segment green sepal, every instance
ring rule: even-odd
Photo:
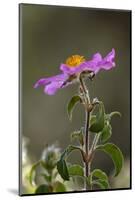
[[[69,119],[72,120],[72,114],[74,107],[76,104],[76,103],[81,102],[81,100],[80,96],[76,95],[72,97],[68,104],[67,109]]]
[[[117,176],[120,172],[122,168],[123,164],[123,159],[124,161],[123,155],[121,151],[117,146],[112,143],[105,143],[107,144],[97,146],[96,150],[100,150],[108,154],[111,158],[113,162],[115,167],[115,171],[114,176]]]

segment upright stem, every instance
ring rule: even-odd
[[[85,113],[85,148],[86,158],[88,158],[89,150],[89,126],[90,112],[86,110]],[[90,164],[88,160],[86,159],[85,163],[84,161],[85,172],[85,176],[88,177],[90,173]],[[85,180],[85,188],[86,190],[89,189]]]
[[[89,151],[89,133],[88,135],[89,131],[89,122],[90,112],[86,110],[85,113],[86,117],[85,115],[86,122],[85,120],[85,149],[87,155]]]
[[[88,91],[86,86],[81,76],[80,77],[80,82],[83,92],[85,99],[85,103],[84,101],[85,107],[85,135],[84,142],[85,152],[86,158],[84,162],[84,168],[85,172],[84,170],[85,177],[88,177],[90,173],[90,162],[88,161],[89,151],[89,134],[90,118],[90,113],[89,109],[90,103],[90,99]],[[86,181],[84,183],[84,187],[86,190],[89,189],[89,188]]]

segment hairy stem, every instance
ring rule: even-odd
[[[86,110],[85,113],[85,150],[86,156],[87,157],[85,158],[88,158],[89,150],[89,126],[90,112]],[[88,159],[86,159],[85,163],[84,161],[85,172],[85,176],[88,177],[90,173],[90,163],[86,160]],[[85,188],[86,190],[89,189],[86,182],[85,183]]]
[[[99,133],[95,135],[91,148],[90,151],[91,155],[95,149],[96,146],[98,142],[100,135]]]
[[[80,84],[82,88],[85,99],[85,102],[83,103],[87,104],[87,107],[90,103],[90,99],[89,95],[88,90],[80,74]]]
[[[85,101],[84,103],[85,107],[85,135],[84,142],[85,154],[84,167],[84,171],[85,177],[88,177],[90,173],[90,162],[88,161],[89,151],[89,134],[90,118],[90,113],[89,109],[90,103],[90,99],[88,91],[86,86],[81,76],[80,77],[80,82],[84,97]],[[84,181],[84,186],[85,190],[88,190],[89,188],[86,181]]]

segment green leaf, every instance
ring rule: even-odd
[[[97,185],[102,189],[109,189],[108,181],[107,183],[105,180],[99,179],[94,181],[93,180],[92,185]]]
[[[92,171],[91,174],[92,177],[95,177],[102,180],[108,181],[108,175],[107,177],[106,173],[99,169],[96,169]]]
[[[105,143],[107,144],[97,146],[97,148],[95,149],[103,151],[108,154],[111,158],[114,164],[115,168],[115,172],[114,176],[117,176],[120,172],[123,165],[123,155],[120,149],[115,145],[111,143]]]
[[[108,175],[107,177],[106,173],[99,169],[94,169],[96,170],[93,170],[88,178],[88,183],[91,185],[95,185],[95,184],[102,188],[102,189],[106,189],[110,187],[109,184],[108,179]]]
[[[76,95],[77,96],[73,96],[69,102],[68,105],[67,109],[68,115],[70,120],[72,120],[72,115],[73,109],[77,102],[81,101],[81,100],[80,96]]]
[[[92,124],[96,122],[96,115],[91,115],[90,118],[90,124]]]
[[[66,159],[73,150],[78,150],[82,152],[82,149],[79,147],[71,145],[69,145],[61,155],[60,159],[57,163],[57,168],[59,173],[64,180],[69,180],[69,175],[65,159]]]
[[[82,146],[84,145],[83,132],[82,128],[81,130],[77,131],[75,131],[72,133],[71,134],[71,141],[73,141],[73,140],[77,139]]]
[[[84,176],[84,172],[82,167],[79,165],[75,165],[77,164],[70,166],[68,169],[69,175],[72,176]]]
[[[117,111],[113,111],[115,112],[112,112],[109,114],[111,118],[115,115],[119,115],[117,116],[121,117],[121,113]]]
[[[64,180],[69,180],[69,175],[67,167],[66,162],[64,159],[60,159],[57,163],[57,169],[59,173]]]
[[[39,161],[33,165],[30,171],[29,176],[29,181],[32,186],[35,185],[35,181],[34,183],[35,179],[34,181],[35,177],[35,174],[36,168],[40,165],[40,161]]]
[[[101,101],[100,104],[97,106],[99,106],[99,110],[96,115],[96,120],[92,123],[90,127],[90,131],[93,132],[97,133],[101,132],[104,127],[105,116],[105,112],[103,103]]]
[[[61,155],[60,159],[57,163],[57,168],[59,173],[64,180],[69,180],[69,175],[65,159],[66,159],[73,150],[78,150],[82,152],[82,149],[79,147],[71,145],[69,145]]]
[[[81,153],[83,151],[80,147],[72,145],[69,145],[62,154],[61,157],[61,159],[66,159],[72,151],[77,150],[79,150]]]
[[[58,181],[56,182],[55,182],[53,186],[54,190],[54,192],[65,192],[66,190],[66,188],[64,184]]]
[[[117,111],[113,111],[115,112],[111,112],[110,114],[106,114],[106,120],[110,121],[111,119],[114,115],[119,115],[117,116],[121,117],[121,113]]]
[[[35,193],[37,194],[41,194],[48,193],[52,192],[52,187],[51,187],[47,185],[43,184],[41,185],[36,189]]]
[[[102,140],[100,141],[104,143],[105,142],[111,137],[112,133],[112,128],[110,124],[108,122],[104,127],[101,133],[100,139]]]

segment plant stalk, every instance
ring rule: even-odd
[[[90,99],[88,91],[86,86],[81,76],[80,77],[80,82],[83,92],[85,99],[85,103],[84,101],[85,107],[85,130],[84,143],[85,153],[86,159],[84,161],[84,171],[85,177],[88,177],[90,173],[90,162],[88,160],[90,146],[89,145],[89,134],[90,118],[90,113],[89,109],[90,103]],[[86,180],[84,182],[84,188],[85,190],[89,190],[89,187]]]
[[[86,158],[88,158],[89,152],[89,126],[90,116],[90,112],[86,110],[85,113],[85,148]],[[85,163],[84,161],[85,176],[88,177],[90,173],[90,162],[86,159]],[[87,191],[89,188],[86,181],[85,182],[85,186],[84,186]]]

